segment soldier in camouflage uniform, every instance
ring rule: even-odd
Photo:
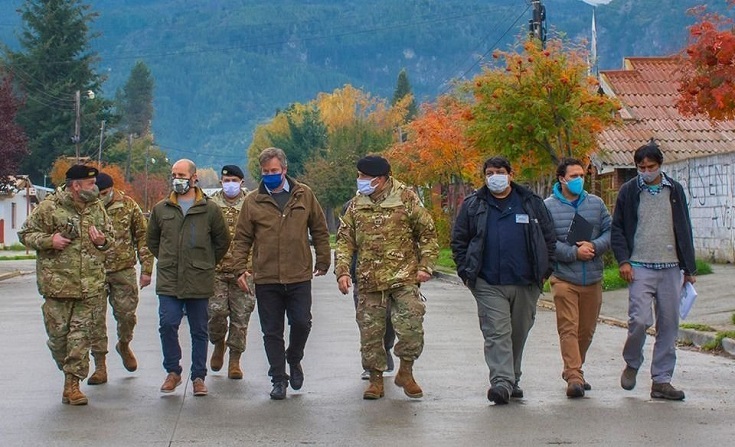
[[[95,183],[97,169],[81,165],[75,165],[66,172],[66,186],[42,202],[28,218],[19,233],[20,240],[25,246],[37,250],[37,281],[39,293],[45,298],[42,307],[45,328],[49,339],[47,344],[58,367],[65,375],[62,403],[74,405],[85,405],[89,400],[79,388],[79,382],[87,376],[89,368],[89,333],[94,305],[103,296],[105,284],[104,251],[111,246],[113,238],[112,226],[102,204],[98,199],[99,192]]]
[[[358,293],[357,321],[360,328],[362,362],[364,368],[370,370],[370,383],[363,395],[363,399],[378,399],[384,395],[383,373],[386,369],[386,354],[383,342],[386,326],[385,321],[388,302],[392,308],[391,319],[399,341],[395,346],[394,352],[400,359],[400,366],[394,383],[403,389],[406,395],[413,398],[423,397],[423,393],[412,374],[413,363],[422,352],[424,339],[422,322],[425,309],[418,287],[420,283],[430,280],[438,252],[437,234],[432,218],[424,208],[415,192],[390,176],[390,165],[383,157],[368,156],[358,160],[358,192],[342,217],[335,254],[335,273],[340,291],[346,295],[351,287],[350,265],[353,254],[357,252],[356,270]]]
[[[249,320],[255,305],[254,294],[243,291],[237,284],[239,273],[235,268],[231,245],[226,255],[216,268],[214,294],[209,301],[209,315],[208,326],[210,342],[215,346],[209,365],[213,371],[218,371],[223,367],[225,347],[229,346],[228,378],[233,379],[242,379],[243,373],[240,364],[240,356],[245,349]],[[220,206],[229,229],[230,236],[234,237],[237,222],[247,191],[241,184],[245,174],[237,165],[227,165],[222,168],[221,173],[222,190],[218,191],[212,196],[212,200]],[[254,290],[251,277],[248,277],[250,290]]]
[[[117,325],[118,342],[115,349],[122,358],[124,367],[131,372],[137,369],[137,360],[130,347],[137,319],[136,312],[139,300],[136,267],[137,260],[141,263],[140,288],[150,285],[153,265],[153,257],[146,245],[147,220],[137,203],[121,191],[114,188],[112,177],[105,173],[100,173],[97,178],[97,185],[100,191],[100,197],[112,222],[115,237],[111,249],[106,252],[106,289]],[[94,313],[95,323],[91,332],[91,353],[95,361],[95,370],[86,383],[90,385],[107,383],[106,355],[108,351],[108,343],[106,319],[107,311],[107,302],[104,295]]]

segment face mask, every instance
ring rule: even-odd
[[[375,178],[372,179],[357,179],[357,189],[360,194],[368,196],[372,194],[377,187],[372,185],[372,183]]]
[[[241,184],[238,182],[225,182],[221,185],[225,196],[229,198],[233,198],[237,196],[241,191]]]
[[[282,173],[277,173],[275,174],[263,174],[262,179],[265,186],[270,190],[278,188],[281,184],[283,180]]]
[[[655,181],[658,177],[660,174],[660,168],[657,169],[653,171],[651,171],[643,172],[645,171],[638,171],[639,174],[645,183],[651,183]]]
[[[102,200],[105,206],[108,206],[111,202],[113,198],[114,191],[110,191],[108,194],[102,197]]]
[[[172,188],[175,193],[181,195],[185,194],[189,191],[190,187],[190,179],[176,178],[172,180]]]
[[[495,174],[486,176],[486,184],[491,193],[501,193],[507,189],[509,185],[509,176],[505,174]]]
[[[579,177],[574,179],[563,182],[566,184],[567,188],[571,194],[576,195],[580,195],[583,190],[584,186],[584,179],[581,177]]]
[[[88,203],[95,201],[99,198],[99,190],[96,185],[91,189],[87,190],[83,189],[79,191],[79,197],[83,202]]]

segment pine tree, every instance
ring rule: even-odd
[[[75,120],[75,91],[82,91],[80,103],[80,155],[95,155],[99,142],[97,138],[100,121],[104,119],[109,125],[115,122],[110,113],[111,102],[100,97],[103,78],[94,71],[93,65],[97,60],[96,53],[90,49],[89,41],[97,36],[91,32],[90,25],[97,15],[85,4],[78,0],[26,0],[19,10],[23,23],[19,37],[20,51],[16,52],[7,47],[3,47],[5,64],[26,96],[27,100],[25,106],[19,110],[17,120],[28,136],[30,153],[23,161],[21,167],[24,173],[31,175],[34,181],[39,181],[58,156],[75,154],[75,146],[71,138],[74,134]],[[96,99],[90,100],[91,95],[85,93],[94,92]]]
[[[0,185],[2,185],[7,176],[17,174],[18,165],[23,156],[27,154],[27,139],[22,129],[16,122],[16,117],[18,110],[22,105],[21,97],[19,99],[13,89],[12,80],[11,76],[0,71]]]
[[[400,71],[397,80],[396,89],[395,89],[391,105],[395,105],[402,99],[408,95],[413,95],[412,90],[405,68]],[[418,111],[415,99],[414,97],[408,106],[408,113],[406,117],[406,121],[412,121],[416,116]]]
[[[122,90],[118,94],[118,103],[121,109],[121,115],[122,123],[126,132],[143,136],[149,134],[154,111],[153,106],[153,100],[154,80],[148,67],[144,62],[138,61],[132,69],[129,78]]]

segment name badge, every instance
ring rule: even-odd
[[[526,214],[516,214],[516,218],[515,220],[517,224],[528,224],[529,222],[529,216]]]

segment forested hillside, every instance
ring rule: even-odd
[[[474,75],[480,70],[478,60],[496,48],[505,48],[526,30],[531,11],[528,0],[375,0],[371,1],[351,0],[101,0],[88,2],[100,14],[94,25],[100,36],[92,42],[100,57],[97,70],[108,75],[104,95],[110,97],[124,83],[137,59],[146,62],[155,79],[155,113],[153,128],[157,141],[173,158],[190,157],[202,165],[243,164],[254,126],[295,101],[307,101],[322,91],[331,91],[348,83],[380,96],[391,97],[399,71],[405,67],[418,101],[429,101],[449,89],[452,78]],[[693,21],[685,11],[704,0],[671,0],[664,3],[652,0],[617,0],[597,8],[598,52],[601,69],[619,67],[624,56],[669,54],[678,51],[686,41],[687,26]],[[592,7],[579,0],[545,0],[549,27],[573,39],[589,39]],[[22,0],[0,0],[0,40],[14,48],[18,44],[13,34],[20,31],[19,15],[13,13]],[[723,11],[725,0],[713,2]]]

